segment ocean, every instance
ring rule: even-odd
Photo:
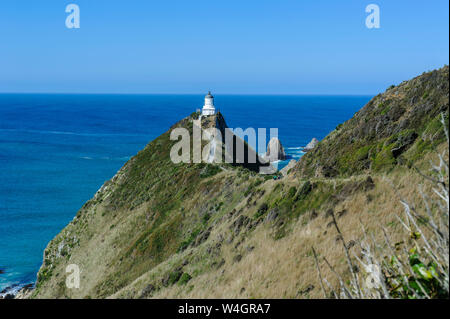
[[[75,215],[84,202],[91,198],[106,180],[110,179],[123,164],[149,142],[169,129],[174,123],[202,107],[204,95],[120,95],[0,94],[0,291],[8,287],[33,283],[42,261],[43,251],[48,243]],[[302,149],[313,137],[322,139],[339,124],[347,120],[370,100],[371,96],[308,96],[216,95],[215,104],[224,116],[229,128],[278,128],[279,138],[287,153],[289,159],[279,163],[281,169],[291,158],[298,159],[303,154]]]

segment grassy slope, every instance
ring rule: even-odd
[[[398,164],[405,164],[410,165],[419,159],[425,153],[429,151],[444,141],[443,130],[439,121],[441,112],[446,112],[448,121],[448,112],[449,68],[447,66],[441,69],[426,73],[411,80],[389,88],[386,92],[375,97],[352,118],[338,127],[319,143],[317,148],[304,156],[297,166],[298,176],[323,176],[327,177],[348,176],[367,171],[377,172],[388,171]]]
[[[337,211],[346,241],[358,240],[361,235],[359,224],[360,219],[371,230],[382,224],[399,236],[401,228],[395,221],[394,214],[401,212],[397,194],[392,191],[391,180],[401,196],[420,206],[415,187],[423,180],[411,169],[412,165],[426,166],[432,156],[431,147],[444,148],[442,131],[436,121],[439,112],[445,109],[448,119],[448,67],[403,83],[376,97],[351,119],[329,135],[314,152],[308,153],[283,180],[267,179],[243,168],[198,164],[173,164],[169,158],[170,146],[169,131],[156,139],[129,161],[78,213],[74,219],[47,247],[33,297],[87,298],[108,297],[146,298],[151,297],[321,297],[310,249],[313,244],[338,270],[346,271],[342,248],[336,242],[336,234],[325,211],[331,208]],[[66,289],[65,284],[65,267],[73,262],[81,268],[81,289]],[[175,125],[192,128],[192,120],[188,118]]]

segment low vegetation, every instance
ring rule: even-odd
[[[169,139],[170,130],[150,143],[134,157],[83,206],[69,225],[48,244],[32,298],[352,298],[439,298],[448,294],[448,216],[443,213],[448,207],[448,147],[446,131],[441,122],[448,123],[448,66],[400,84],[375,97],[351,119],[339,126],[312,151],[307,153],[282,179],[275,175],[262,176],[242,165],[218,164],[173,164],[168,155],[174,142]],[[65,285],[65,267],[77,263],[81,271],[81,289],[68,289]],[[197,114],[193,114],[171,127],[185,127],[191,131]],[[438,165],[431,164],[437,151],[440,155]],[[205,118],[205,125],[214,125],[219,121]],[[368,278],[376,283],[367,288]]]
[[[418,172],[426,182],[430,183],[434,193],[433,197],[426,196],[421,187],[416,191],[421,197],[423,202],[420,210],[403,199],[400,199],[404,209],[404,217],[397,216],[398,220],[405,230],[403,240],[398,242],[392,242],[390,231],[383,227],[378,230],[383,232],[384,242],[380,243],[361,225],[364,235],[360,243],[359,252],[352,257],[349,253],[349,246],[341,232],[333,212],[329,211],[333,218],[333,224],[337,231],[348,262],[348,272],[352,274],[350,281],[346,283],[324,256],[323,260],[340,281],[338,287],[331,286],[322,275],[316,251],[312,248],[324,297],[341,298],[400,298],[405,299],[430,298],[448,298],[449,290],[449,174],[448,146],[438,157],[438,164],[432,164],[429,175]],[[447,123],[442,113],[441,122],[448,144],[449,140]],[[357,276],[357,269],[362,269],[362,276]]]

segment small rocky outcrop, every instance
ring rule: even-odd
[[[31,295],[33,291],[34,285],[32,284],[28,284],[24,286],[18,292],[15,296],[14,298],[17,299],[28,299]]]
[[[290,171],[289,170],[296,166],[297,161],[293,159],[288,163],[288,165],[284,167],[284,168],[280,170],[280,172],[283,176],[288,175],[286,174]]]
[[[273,222],[274,221],[278,218],[279,214],[279,213],[278,209],[274,208],[276,209],[272,209],[268,214],[265,219],[265,223]]]
[[[266,157],[270,162],[274,162],[280,160],[284,160],[286,159],[286,155],[283,147],[279,139],[275,137],[274,137],[270,139],[270,140],[267,147]]]
[[[144,299],[150,297],[156,289],[154,285],[153,284],[149,284],[143,289],[141,294],[140,299]]]
[[[310,151],[316,147],[319,142],[319,140],[315,138],[313,138],[306,146],[306,147],[302,150],[306,152]]]
[[[31,294],[33,290],[34,286],[34,284],[27,284],[23,286],[22,286],[18,284],[14,284],[11,286],[7,287],[1,291],[0,292],[0,299],[27,299]]]

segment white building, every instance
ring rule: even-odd
[[[209,93],[205,96],[205,103],[202,110],[202,114],[203,116],[214,115],[216,111],[215,112],[214,102],[214,98],[211,94],[211,92],[207,92]]]

